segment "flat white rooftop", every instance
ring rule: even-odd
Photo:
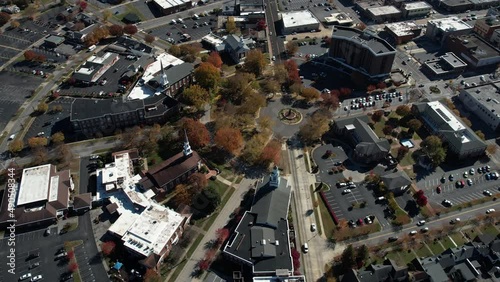
[[[113,53],[107,52],[102,56],[98,56],[94,55],[90,57],[87,61],[88,62],[99,64],[103,64],[105,60],[109,58],[109,57],[113,55]]]
[[[386,28],[388,29],[396,35],[399,36],[403,36],[412,35],[414,30],[416,30],[420,29],[419,25],[418,25],[414,22],[398,22],[396,23],[386,24]]]
[[[308,9],[303,11],[298,11],[294,12],[282,13],[282,17],[283,23],[285,28],[297,27],[314,24],[319,24],[319,22]]]
[[[455,115],[451,113],[449,109],[440,102],[438,101],[428,102],[429,107],[433,110],[451,127],[453,131],[458,131],[465,130],[466,128],[462,123],[462,122],[457,119]]]
[[[17,202],[16,206],[18,206],[35,202],[44,200],[48,200],[49,184],[51,179],[50,176],[50,172],[51,164],[34,167],[24,169],[23,172],[19,188]]]
[[[380,7],[368,8],[367,10],[375,16],[379,16],[396,14],[400,13],[400,10],[393,6],[382,6]]]
[[[163,9],[166,9],[174,7],[190,2],[192,0],[155,0],[153,1]]]
[[[122,238],[124,245],[147,257],[152,252],[159,254],[171,238],[174,238],[173,241],[177,239],[174,234],[183,221],[183,217],[179,214],[169,209],[155,203],[151,203],[151,205],[142,213],[136,219]]]
[[[457,17],[447,17],[449,18],[436,19],[428,21],[428,25],[433,25],[444,31],[451,31],[464,30],[471,29],[472,27]]]
[[[167,53],[163,53],[158,56],[156,60],[148,66],[145,69],[142,79],[145,83],[150,80],[154,78],[161,70],[161,65],[162,63],[165,70],[169,65],[176,66],[185,62],[180,59]],[[137,83],[133,89],[129,92],[128,99],[131,100],[140,99],[142,100],[154,95],[158,95],[162,93],[156,92],[148,86],[144,85],[140,85]]]
[[[418,1],[420,2],[414,2],[406,3],[403,5],[403,9],[408,11],[412,10],[423,9],[432,9],[432,6],[427,3],[423,1]]]

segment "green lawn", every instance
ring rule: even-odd
[[[446,249],[450,248],[454,248],[455,246],[448,236],[444,237],[441,241],[441,242]]]
[[[126,10],[122,13],[114,16],[121,21],[122,21],[125,16],[130,13],[136,14],[139,18],[142,21],[147,20],[145,17],[134,5],[130,4],[125,4]]]
[[[431,250],[434,254],[435,255],[442,253],[445,250],[439,242],[440,241],[435,241],[437,242],[432,242],[427,244]]]
[[[209,180],[208,185],[208,187],[214,188],[221,197],[222,198],[228,187],[227,185],[219,181],[215,180],[216,181]]]
[[[324,202],[320,197],[318,200],[318,206],[323,225],[324,230],[324,234],[327,238],[331,238],[335,229],[335,225],[331,216],[329,213],[327,208]]]
[[[414,250],[418,256],[419,257],[426,257],[431,256],[433,255],[427,246],[423,244],[419,244],[418,247],[415,247]]]
[[[381,137],[385,137],[385,135],[382,130],[385,126],[385,120],[382,118],[380,122],[375,123],[374,127],[374,131],[377,135],[377,136]]]
[[[480,227],[480,231],[485,234],[490,234],[494,236],[496,236],[500,233],[499,232],[493,225],[489,224],[488,225],[484,225]]]
[[[317,230],[318,234],[322,234],[321,224],[319,224],[320,220],[320,216],[319,201],[323,201],[319,198],[321,197],[318,197],[318,208],[314,208],[314,214],[317,227]],[[313,190],[315,185],[311,183],[310,188],[311,195],[315,195],[314,194]],[[313,203],[314,206],[314,196],[311,200]]]
[[[172,274],[169,280],[169,282],[175,282],[177,278],[177,277],[180,273],[184,267],[187,261],[188,260],[184,260],[175,267],[175,270]]]
[[[186,253],[186,256],[189,260],[192,254],[195,250],[205,235],[199,234],[193,242],[192,244]]]
[[[395,252],[397,251],[392,251],[387,254],[387,258],[392,259],[398,263],[398,265],[405,265],[412,261],[415,257],[413,253],[412,252],[404,251]]]
[[[465,238],[464,238],[460,232],[457,232],[450,235],[450,236],[457,245],[458,246],[460,246],[466,243],[467,242]]]
[[[415,162],[411,156],[411,153],[413,152],[408,152],[403,158],[402,160],[401,158],[400,165],[403,166],[407,166],[415,164]],[[393,148],[392,147],[391,152],[393,156],[397,156],[398,154],[398,148]]]

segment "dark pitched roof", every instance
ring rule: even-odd
[[[488,245],[495,240],[495,236],[492,235],[487,233],[485,233],[483,234],[477,235],[474,239],[475,242],[480,242],[486,245]]]
[[[145,173],[145,176],[141,179],[139,183],[145,188],[152,188],[150,187],[146,187],[152,183],[155,187],[159,188],[169,183],[174,180],[178,177],[186,172],[191,170],[196,167],[201,159],[197,152],[193,151],[192,155],[188,157],[184,156],[183,152],[179,153],[159,164],[152,169]]]
[[[171,85],[172,85],[180,81],[184,78],[188,76],[192,73],[194,69],[194,65],[193,64],[184,62],[182,64],[174,66],[167,66],[165,69],[165,73],[170,84]],[[161,78],[162,74],[160,71],[153,79],[155,81],[159,83],[161,82]]]
[[[112,204],[108,204],[106,207],[107,211],[111,214],[115,213],[118,209],[118,204],[116,203],[110,203]]]
[[[290,252],[288,233],[288,222],[287,218],[289,201],[291,191],[285,179],[280,178],[278,187],[268,184],[272,178],[268,176],[256,192],[251,210],[246,212],[224,249],[224,253],[238,258],[253,267],[254,273],[273,273],[277,270],[286,270],[292,273],[293,267]]]
[[[79,98],[75,98],[71,106],[71,120],[82,120],[103,117],[107,115],[111,115],[129,112],[138,111],[144,109],[144,104],[143,100],[124,101],[120,99],[95,99]]]
[[[396,171],[398,172],[390,173],[381,176],[381,179],[389,190],[398,188],[409,185],[413,182],[412,181],[406,173],[407,172],[401,171]]]
[[[52,206],[57,210],[62,210],[68,208],[70,184],[70,171],[68,170],[57,172],[55,172],[55,166],[54,169],[54,175],[60,176],[59,177],[59,182],[58,187],[57,200],[50,202],[47,203]],[[51,175],[52,177],[52,172]]]
[[[359,154],[366,155],[370,155],[375,154],[381,152],[389,152],[390,148],[390,144],[386,139],[382,139],[378,137],[369,125],[369,120],[368,116],[364,115],[360,115],[356,116],[351,116],[338,119],[334,122],[339,129],[345,129],[349,131],[353,131],[354,138],[358,143],[356,146],[356,150]]]
[[[84,208],[90,208],[92,203],[92,194],[90,193],[84,193],[86,194],[82,194],[74,196],[73,201],[73,208],[76,210]]]
[[[269,183],[270,176],[266,176],[262,186],[259,187],[255,195],[252,211],[253,212],[258,214],[256,223],[271,226],[275,226],[282,219],[286,219],[288,214],[288,208],[291,188],[288,184],[286,179],[282,178],[280,180],[278,188],[272,187]]]

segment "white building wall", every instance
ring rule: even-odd
[[[470,95],[467,91],[462,90],[459,96],[460,99],[463,103],[469,110],[473,112],[485,123],[492,129],[495,130],[499,127],[500,123],[500,117],[496,116],[500,113],[491,112],[491,110],[487,108],[477,100],[474,96]]]

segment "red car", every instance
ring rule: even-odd
[[[360,218],[360,220],[359,218],[357,222],[358,226],[362,226],[364,223],[363,219]]]
[[[442,186],[438,186],[436,189],[436,191],[439,195],[440,194],[442,190],[441,187]]]

